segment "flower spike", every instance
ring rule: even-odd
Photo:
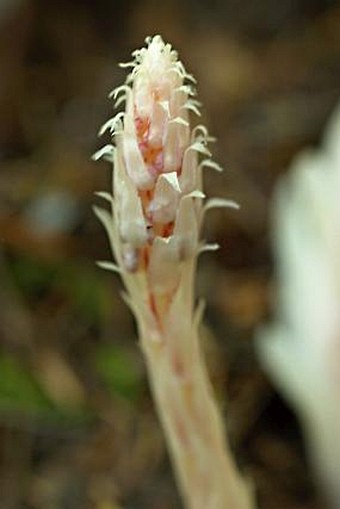
[[[197,258],[201,252],[216,250],[217,244],[201,244],[200,232],[204,210],[218,206],[236,206],[232,201],[217,200],[204,203],[205,195],[202,188],[202,167],[206,166],[220,171],[218,164],[212,161],[207,144],[213,140],[204,126],[198,125],[192,130],[190,124],[190,112],[200,116],[199,102],[193,99],[196,80],[187,72],[170,44],[165,44],[160,35],[146,38],[146,47],[132,53],[133,60],[119,66],[131,69],[124,85],[118,87],[109,94],[117,103],[125,102],[125,109],[103,125],[100,134],[109,131],[115,143],[115,149],[109,144],[96,154],[95,159],[108,156],[114,159],[113,196],[101,192],[99,196],[111,204],[111,213],[96,208],[95,212],[108,232],[116,263],[97,262],[102,268],[120,273],[126,288],[124,298],[136,317],[142,349],[146,359],[153,392],[172,456],[181,492],[187,509],[249,509],[253,507],[249,493],[237,470],[225,440],[223,426],[213,397],[199,345],[197,326],[202,313],[202,305],[195,311],[194,298],[194,281]]]

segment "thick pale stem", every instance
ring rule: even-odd
[[[169,452],[173,462],[178,483],[187,509],[249,509],[253,506],[248,488],[238,472],[228,447],[222,422],[212,391],[200,350],[197,332],[192,328],[184,327],[179,336],[177,323],[176,331],[177,337],[172,337],[171,330],[165,331],[156,341],[144,333],[141,338],[142,347],[146,358],[151,385],[159,415],[165,431]],[[185,345],[185,352],[181,350],[181,345]]]

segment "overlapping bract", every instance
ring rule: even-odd
[[[107,145],[95,154],[95,159],[102,157],[113,161],[114,166],[112,198],[105,193],[98,193],[112,203],[112,217],[100,208],[96,211],[108,230],[117,265],[108,262],[100,263],[104,267],[121,272],[131,299],[147,302],[155,315],[161,315],[173,298],[181,282],[183,264],[193,261],[201,249],[199,234],[204,209],[214,206],[234,206],[233,201],[213,200],[203,206],[202,177],[201,173],[204,166],[219,170],[219,166],[211,160],[207,144],[212,140],[204,126],[198,125],[192,130],[189,123],[189,110],[200,116],[199,103],[195,99],[194,78],[186,72],[175,51],[158,36],[147,39],[147,46],[133,53],[134,60],[121,66],[132,68],[125,84],[113,90],[110,95],[116,102],[116,106],[125,101],[125,112],[120,112],[102,126],[101,134],[108,130],[114,139],[115,145]],[[145,296],[135,299],[136,284],[138,292]]]

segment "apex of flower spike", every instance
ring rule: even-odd
[[[120,87],[113,94],[125,92],[126,106],[121,142],[126,167],[128,174],[139,190],[149,190],[153,188],[159,175],[163,173],[174,172],[180,173],[185,149],[189,142],[188,108],[196,106],[189,96],[194,94],[192,87],[183,83],[189,77],[170,44],[165,44],[160,36],[147,39],[147,47],[133,52],[134,60],[125,65],[132,65],[132,71],[128,76],[126,82],[132,88]]]
[[[194,78],[187,72],[170,44],[165,44],[160,36],[146,38],[146,46],[132,53],[133,60],[120,66],[131,69],[124,84],[113,90],[110,94],[117,106],[125,101],[125,111],[117,113],[113,118],[106,122],[100,132],[110,131],[117,147],[107,145],[94,156],[114,159],[114,195],[111,201],[113,216],[111,220],[103,219],[108,230],[118,265],[123,273],[144,272],[150,296],[155,293],[170,294],[176,291],[180,278],[181,262],[192,259],[203,250],[199,240],[199,234],[204,211],[215,206],[224,206],[231,203],[221,200],[209,201],[203,208],[202,175],[203,166],[220,171],[220,167],[210,159],[211,154],[207,146],[212,139],[203,125],[198,125],[191,130],[189,112],[199,114],[199,104],[195,99]]]

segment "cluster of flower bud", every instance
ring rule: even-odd
[[[153,307],[158,307],[153,303],[165,296],[169,303],[180,283],[183,263],[196,257],[199,252],[205,249],[215,249],[217,245],[202,246],[199,239],[200,227],[205,210],[217,206],[235,206],[233,201],[217,199],[209,200],[203,205],[204,195],[202,189],[202,167],[208,167],[221,171],[219,165],[213,161],[207,145],[212,140],[203,124],[190,129],[189,111],[200,117],[199,103],[195,98],[194,78],[186,70],[169,44],[165,44],[159,35],[146,40],[147,46],[132,53],[134,61],[121,64],[121,67],[132,67],[124,85],[118,87],[110,93],[116,107],[125,101],[125,111],[118,113],[103,125],[99,134],[109,131],[116,145],[108,144],[94,155],[95,160],[103,157],[114,163],[113,183],[113,195],[97,193],[111,202],[113,214],[109,217],[102,209],[96,209],[97,214],[102,220],[108,231],[117,265],[100,261],[101,266],[121,272],[129,292],[132,283],[128,275],[143,276],[142,287]]]

